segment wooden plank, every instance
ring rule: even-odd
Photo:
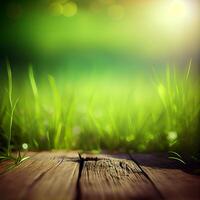
[[[126,159],[116,159],[111,156],[101,155],[96,157],[89,155],[83,155],[83,167],[81,176],[79,184],[80,184],[80,194],[79,198],[84,199],[145,199],[161,199],[161,198],[151,183],[142,173],[140,169],[133,161]]]
[[[10,171],[8,170],[14,167],[14,161],[10,160],[8,160],[0,162],[0,175],[5,173],[6,171]],[[27,156],[34,157],[32,156],[36,155],[36,152],[27,152],[29,153],[22,152],[22,155]],[[14,153],[14,156],[17,156],[17,153]]]
[[[94,156],[86,154],[79,158],[77,153],[73,152],[51,152],[31,153],[31,158],[27,160],[12,170],[0,176],[0,199],[3,200],[22,200],[40,200],[47,199],[58,200],[71,199],[75,200],[84,199],[165,199],[200,199],[200,180],[199,176],[195,176],[184,172],[172,161],[167,160],[165,155],[151,154],[135,154],[130,156],[126,154],[102,155]],[[5,166],[1,163],[0,169]],[[132,162],[131,157],[137,162]],[[140,165],[136,165],[138,161]]]
[[[138,162],[144,171],[150,178],[162,194],[165,199],[174,200],[180,199],[183,200],[195,200],[200,199],[200,177],[198,176],[192,175],[185,172],[174,161],[170,161],[165,154],[134,154],[133,153],[132,158]]]
[[[76,194],[76,184],[78,176],[79,168],[77,153],[57,152],[41,152],[32,157],[18,166],[13,170],[0,176],[0,199],[5,200],[16,200],[21,199],[27,200],[31,199],[42,200],[47,198],[51,200],[69,199],[75,199],[74,195]]]

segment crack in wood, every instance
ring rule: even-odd
[[[92,171],[98,174],[102,171],[104,171],[105,175],[107,174],[108,175],[104,177],[110,187],[112,187],[110,179],[111,180],[112,178],[112,182],[117,186],[121,185],[124,181],[130,180],[133,173],[139,174],[143,172],[142,171],[137,165],[134,165],[132,160],[109,158],[88,157],[88,156],[84,158],[79,153],[79,160],[76,161],[79,163],[79,169],[77,182],[76,187],[76,194],[74,200],[80,200],[84,198],[83,195],[84,191],[82,191],[82,181],[81,181],[83,169],[84,167],[88,172],[84,175],[89,176],[90,172],[91,171]],[[88,176],[88,180],[90,179]]]
[[[85,167],[93,171],[95,171],[97,168],[100,172],[100,170],[105,170],[105,172],[111,176],[113,180],[118,179],[125,179],[131,175],[133,173],[139,173],[141,172],[139,168],[138,169],[133,166],[129,161],[125,160],[122,161],[117,159],[101,159],[95,162],[94,163],[92,158],[92,160],[87,159],[87,162],[85,163]]]
[[[17,200],[49,199],[53,200],[58,199],[80,200],[107,199],[105,200],[114,199],[161,199],[199,199],[199,177],[191,176],[175,168],[169,168],[169,163],[167,159],[164,163],[160,157],[155,157],[156,161],[153,160],[154,158],[153,154],[146,156],[142,154],[139,157],[135,154],[97,155],[96,156],[83,154],[78,156],[77,152],[69,153],[63,152],[59,153],[41,152],[33,156],[29,159],[18,166],[8,173],[0,176],[0,199],[15,199]],[[174,185],[174,180],[177,183]]]
[[[83,169],[83,168],[85,164],[85,168],[87,166],[87,162],[93,162],[97,163],[96,162],[101,160],[102,161],[110,161],[110,159],[103,158],[93,157],[89,157],[83,158],[80,153],[78,153],[79,157],[79,159],[75,161],[79,163],[79,169],[77,182],[76,187],[76,194],[74,199],[76,200],[80,200],[82,199],[82,195],[81,184],[80,182]]]
[[[76,191],[75,200],[81,200],[82,194],[81,189],[81,185],[80,181],[83,168],[85,160],[83,159],[85,158],[82,158],[80,153],[78,154],[79,156],[79,161],[78,159],[79,165],[79,169],[77,182],[76,187]]]

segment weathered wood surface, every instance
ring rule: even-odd
[[[200,198],[200,176],[190,174],[183,171],[175,162],[171,161],[168,160],[166,155],[160,154],[148,154],[144,155],[138,154],[134,154],[136,155],[131,155],[132,159],[136,161],[141,167],[144,171],[149,177],[158,189],[163,195],[164,199],[177,200],[189,200],[187,199],[195,200],[199,200]]]
[[[183,171],[176,165],[165,157],[165,155],[149,154],[135,154],[131,155],[123,154],[107,154],[95,155],[83,154],[80,158],[77,152],[51,152],[29,153],[32,157],[10,171],[0,175],[0,200],[43,200],[47,199],[58,200],[66,200],[109,199],[150,199],[154,200],[159,199],[179,200],[190,199],[200,199],[200,177],[189,174]],[[6,168],[3,162],[0,166],[0,171]]]
[[[115,199],[161,199],[159,195],[151,183],[144,175],[141,170],[129,157],[116,159],[103,155],[97,157],[89,155],[84,155],[85,161],[83,167],[81,178],[81,191],[83,199]]]
[[[26,200],[30,199],[41,200],[46,199],[51,200],[73,199],[76,192],[76,183],[78,176],[79,169],[79,165],[77,160],[79,156],[75,153],[55,152],[42,152],[35,155],[12,170],[0,176],[0,199],[2,200],[6,199],[15,200]]]

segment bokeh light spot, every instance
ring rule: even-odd
[[[72,130],[73,134],[76,135],[80,134],[81,132],[81,128],[78,126],[74,126]]]
[[[67,17],[71,17],[75,15],[77,13],[78,9],[77,4],[73,2],[70,2],[66,3],[63,7],[63,15]]]
[[[28,144],[27,143],[23,143],[22,146],[23,149],[26,150],[28,149]]]
[[[168,132],[168,138],[169,142],[172,142],[176,140],[177,138],[177,132],[173,131],[169,131],[171,132]]]
[[[161,84],[159,84],[158,87],[158,92],[161,97],[164,97],[165,95],[165,87]]]

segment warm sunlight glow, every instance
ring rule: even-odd
[[[185,4],[187,3],[182,0],[175,0],[173,1],[172,1],[170,6],[169,9],[170,14],[175,17],[186,17],[190,14],[190,10],[188,5]]]
[[[154,12],[157,14],[153,16],[153,17],[160,27],[162,27],[162,31],[167,31],[168,34],[170,32],[174,34],[176,33],[180,33],[184,31],[186,27],[190,27],[191,30],[191,28],[193,23],[195,22],[197,14],[197,9],[194,2],[187,0],[169,0],[167,1],[158,3],[156,7],[155,5]]]

